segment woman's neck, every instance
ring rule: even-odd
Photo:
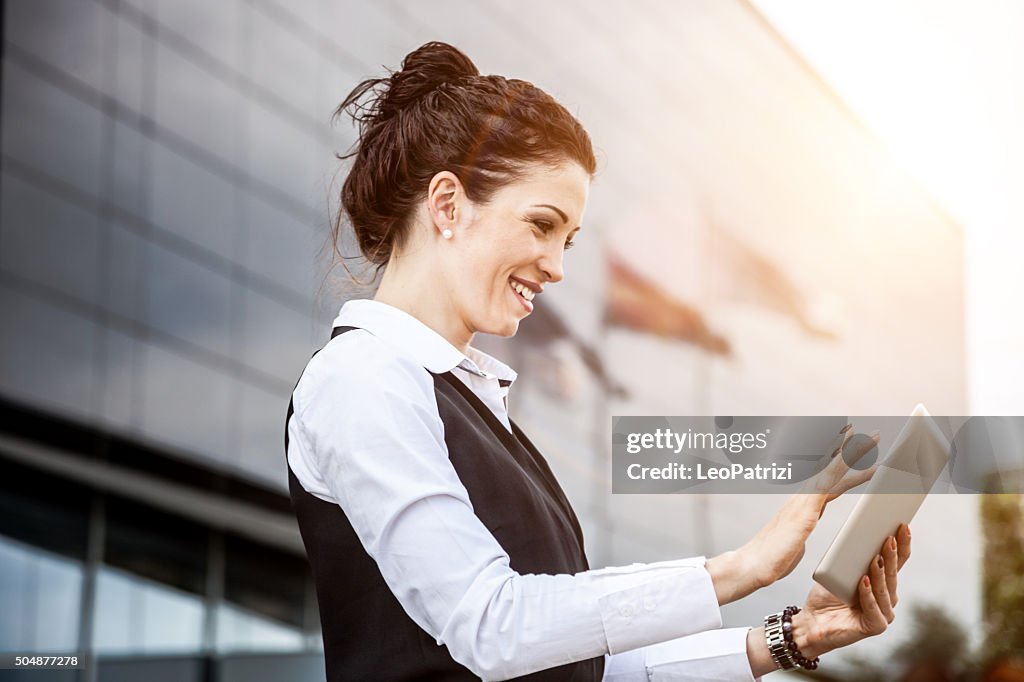
[[[450,299],[437,290],[437,286],[431,286],[431,278],[428,273],[421,273],[408,261],[400,263],[392,259],[385,268],[383,277],[375,295],[374,300],[393,306],[411,315],[438,333],[465,355],[474,335],[455,311]]]

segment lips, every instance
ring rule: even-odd
[[[513,276],[511,276],[510,279],[523,285],[527,287],[532,290],[536,294],[540,294],[543,290],[543,286],[535,282]]]
[[[509,281],[509,287],[512,291],[512,294],[516,299],[528,313],[534,311],[534,304],[529,299],[533,298],[537,295],[533,290],[523,284],[518,280],[512,277]]]
[[[510,287],[528,301],[532,301],[535,297],[536,293],[534,290],[515,279],[510,278],[509,283]]]

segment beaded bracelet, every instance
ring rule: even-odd
[[[791,618],[802,610],[795,606],[788,606],[781,612],[765,617],[765,633],[768,646],[774,662],[782,669],[788,670],[799,666],[809,670],[816,670],[819,664],[820,657],[809,660],[802,655],[793,639]]]
[[[783,635],[793,658],[796,664],[808,670],[816,670],[819,664],[820,657],[816,657],[812,660],[809,660],[802,655],[793,639],[791,620],[793,616],[801,611],[800,607],[790,605],[783,610]]]

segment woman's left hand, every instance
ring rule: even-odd
[[[835,454],[823,469],[804,483],[799,492],[788,498],[778,512],[751,540],[736,550],[731,550],[706,561],[720,605],[737,600],[788,575],[804,556],[806,540],[817,524],[827,504],[844,492],[869,480],[877,469],[878,463],[864,470],[855,470],[850,467],[878,445],[878,436],[852,438],[853,427],[839,433],[833,445]]]
[[[894,536],[887,537],[879,555],[882,561],[881,567],[873,560],[867,575],[868,584],[863,577],[858,587],[858,605],[852,607],[816,583],[808,596],[804,609],[794,617],[794,636],[805,641],[800,646],[801,651],[808,659],[883,632],[895,617],[894,608],[897,603],[897,574],[910,556],[910,528],[903,523]]]

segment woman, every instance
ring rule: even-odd
[[[552,680],[647,679],[648,672],[747,680],[796,661],[814,668],[817,655],[884,630],[893,617],[897,571],[910,554],[910,537],[905,527],[883,547],[853,608],[816,586],[801,611],[769,621],[769,627],[721,629],[720,607],[788,574],[801,558],[806,539],[829,500],[865,479],[837,456],[813,483],[811,492],[794,496],[749,543],[722,555],[590,570],[578,520],[540,453],[507,415],[506,396],[516,372],[470,344],[477,331],[511,337],[546,287],[563,279],[563,256],[579,232],[595,160],[588,134],[562,106],[530,83],[480,74],[466,55],[443,43],[427,43],[407,56],[400,72],[357,85],[335,113],[350,111],[361,127],[358,148],[342,191],[342,204],[364,255],[384,273],[373,300],[351,300],[342,307],[329,343],[310,360],[292,395],[286,437],[290,490],[316,583],[329,679],[505,679],[519,676]],[[768,637],[786,641],[771,652]]]

